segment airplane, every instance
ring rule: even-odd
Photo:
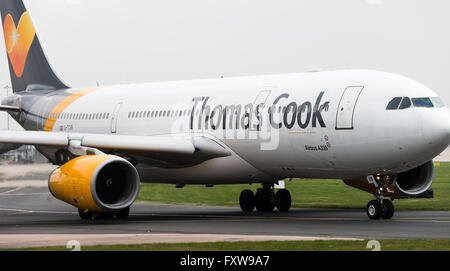
[[[181,188],[187,185],[261,184],[256,193],[246,188],[239,196],[240,208],[245,212],[289,211],[292,204],[291,193],[286,189],[276,189],[275,185],[286,179],[341,179],[346,184],[374,195],[374,199],[367,204],[366,213],[370,219],[391,219],[395,213],[392,200],[406,198],[429,198],[433,196],[434,165],[432,160],[450,145],[450,121],[448,109],[434,91],[420,83],[400,75],[370,70],[352,70],[318,71],[286,74],[164,82],[82,88],[72,88],[62,81],[51,68],[22,0],[1,0],[0,8],[13,93],[2,100],[1,110],[7,112],[26,131],[0,131],[0,152],[4,153],[24,145],[34,145],[51,163],[60,166],[50,174],[48,185],[53,196],[77,208],[81,220],[105,217],[124,219],[128,218],[131,206],[137,197],[141,183],[169,183]]]

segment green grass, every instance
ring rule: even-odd
[[[201,243],[158,244],[125,245],[81,247],[81,251],[367,251],[372,250],[367,248],[368,240],[360,241],[345,241],[325,240],[323,241],[275,241],[253,242],[223,242]],[[444,239],[442,240],[380,240],[381,250],[384,251],[450,251],[450,239]],[[17,249],[15,251],[68,251],[67,247],[45,247],[41,248]]]
[[[308,208],[308,207],[323,208],[364,208],[369,200],[374,197],[370,194],[345,185],[341,180],[319,180],[295,179],[291,182],[286,182],[286,187],[291,193],[293,207]],[[139,196],[137,201],[145,201],[176,204],[207,205],[218,206],[240,206],[238,201],[240,192],[244,189],[251,189],[254,191],[261,186],[259,184],[249,185],[221,185],[208,188],[196,185],[188,185],[181,189],[177,188],[173,185],[161,184],[142,184]],[[395,206],[397,210],[450,210],[450,163],[440,163],[440,165],[435,167],[435,179],[432,187],[434,190],[434,199],[404,199],[395,201]]]

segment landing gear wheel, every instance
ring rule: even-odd
[[[383,199],[383,206],[384,212],[382,216],[383,219],[391,219],[393,217],[394,213],[394,207],[393,203],[389,200],[387,199]]]
[[[93,213],[88,211],[86,212],[83,210],[82,209],[78,209],[78,211],[79,215],[82,220],[90,220],[92,218],[93,214]]]
[[[128,219],[130,211],[130,207],[128,207],[126,208],[121,210],[117,212],[116,211],[116,215],[117,219]]]
[[[252,212],[254,209],[256,204],[255,201],[255,196],[252,190],[243,190],[240,195],[239,201],[240,203],[241,210],[245,212]]]
[[[280,189],[276,194],[276,198],[277,202],[276,206],[278,210],[282,212],[288,212],[291,206],[291,196],[289,191],[285,189]]]
[[[367,214],[370,219],[378,219],[382,216],[383,212],[383,207],[379,201],[377,200],[371,200],[367,205]]]
[[[270,189],[258,189],[258,190],[255,196],[256,200],[256,209],[260,212],[268,212],[273,211],[276,205],[276,200],[275,193]]]

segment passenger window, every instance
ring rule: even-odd
[[[443,101],[442,102],[441,98],[437,97],[432,97],[430,98],[432,102],[435,107],[445,107],[445,105]]]
[[[403,109],[410,108],[411,106],[411,101],[409,97],[403,97],[402,101],[400,105],[399,109]]]
[[[427,108],[433,107],[433,105],[430,99],[431,98],[412,98],[412,100],[414,107],[429,107]]]
[[[386,108],[386,110],[396,110],[398,107],[402,99],[401,97],[396,97],[392,99],[388,104]]]

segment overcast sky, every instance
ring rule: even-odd
[[[134,0],[24,0],[53,67],[67,84],[79,87],[86,86],[138,82],[145,82],[249,75],[300,72],[318,68],[329,70],[356,68],[381,70],[401,74],[421,82],[434,89],[450,106],[450,0],[281,0],[166,0],[162,1]],[[0,63],[0,86],[10,85],[6,54],[1,42]],[[6,90],[0,89],[3,97]]]

